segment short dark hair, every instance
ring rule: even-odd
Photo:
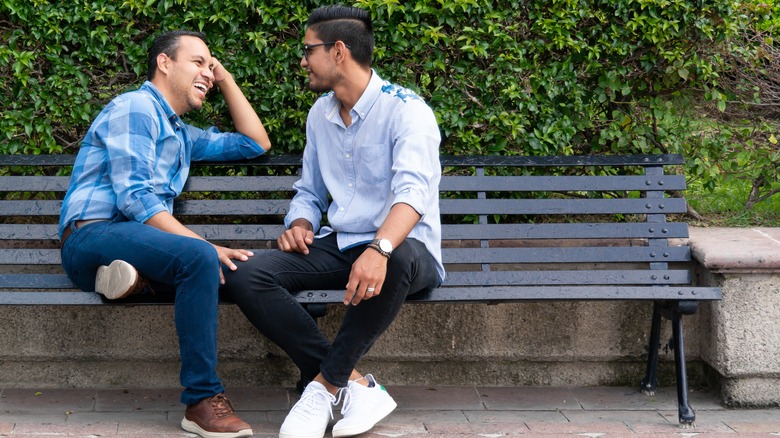
[[[353,57],[359,65],[371,67],[374,46],[373,29],[370,14],[363,9],[336,4],[316,8],[310,15],[307,22],[307,28],[312,30],[323,42],[342,41],[349,46]],[[329,51],[330,46],[324,48]]]
[[[185,36],[197,37],[206,43],[206,36],[204,33],[184,30],[174,30],[162,34],[155,39],[149,52],[148,63],[147,80],[151,81],[154,77],[157,70],[157,63],[156,59],[159,54],[164,53],[174,60],[178,51],[180,37]]]

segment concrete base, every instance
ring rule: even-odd
[[[410,304],[405,306],[395,322],[359,365],[360,371],[374,373],[385,383],[395,385],[536,385],[569,386],[618,385],[637,386],[644,373],[652,304],[620,302],[546,303],[513,304]],[[179,358],[172,306],[106,307],[36,307],[0,307],[0,385],[23,387],[167,387],[178,385]],[[224,305],[220,311],[219,352],[219,373],[227,386],[276,385],[293,386],[299,377],[297,370],[282,351],[257,333],[234,305]],[[686,343],[692,384],[701,376],[699,314],[686,318]],[[666,341],[672,336],[668,321],[663,330],[661,385],[674,384],[673,352],[667,348]],[[344,311],[343,306],[331,306],[320,324],[331,337],[336,332]]]
[[[718,285],[721,289],[723,298],[720,302],[712,303],[706,324],[711,328],[703,338],[702,358],[717,374],[724,403],[737,407],[753,407],[780,406],[780,229],[736,229],[700,228],[691,230],[691,244],[694,255],[704,266],[699,283],[707,285]]]

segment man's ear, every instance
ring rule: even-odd
[[[337,62],[341,62],[346,60],[347,49],[345,45],[342,41],[337,41],[334,46],[334,50],[336,51],[336,60]]]
[[[170,59],[165,53],[162,53],[158,54],[156,59],[157,65],[158,70],[163,73],[167,75],[168,71],[168,64],[170,60]]]

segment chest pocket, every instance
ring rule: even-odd
[[[391,173],[392,152],[385,143],[381,144],[366,144],[356,149],[356,164],[358,167],[356,171],[358,183],[370,185],[378,185],[386,183],[390,179]]]

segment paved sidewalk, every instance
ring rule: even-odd
[[[660,389],[655,397],[646,397],[633,388],[618,387],[572,388],[526,387],[392,387],[387,388],[400,407],[362,438],[389,437],[440,438],[478,437],[482,438],[554,436],[614,437],[627,436],[682,437],[780,437],[780,409],[735,410],[723,408],[712,394],[691,391],[690,401],[697,414],[696,428],[682,429],[677,426],[676,394],[673,388]],[[65,436],[74,437],[194,437],[179,428],[184,407],[178,403],[179,389],[33,389],[7,388],[0,393],[0,436],[17,437]],[[231,388],[227,394],[244,420],[252,424],[256,437],[275,437],[287,411],[298,397],[289,389],[273,387]]]

